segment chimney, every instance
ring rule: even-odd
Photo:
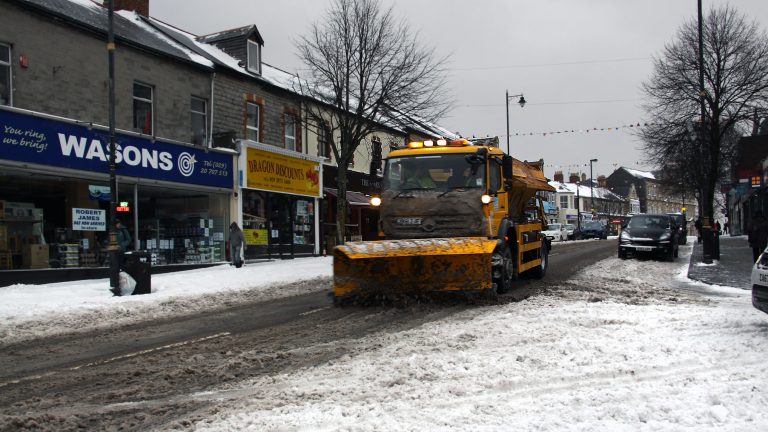
[[[579,181],[579,174],[577,173],[570,173],[569,176],[569,183],[578,183]]]
[[[554,174],[554,181],[562,183],[564,182],[564,176],[562,171],[556,171]]]
[[[114,0],[114,10],[117,11],[121,10],[134,11],[139,14],[148,18],[149,14],[149,0]]]
[[[598,187],[603,188],[607,188],[607,179],[605,175],[601,175],[597,177],[597,183]]]

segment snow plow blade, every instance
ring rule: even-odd
[[[470,238],[449,238],[390,240],[347,243],[334,249],[334,296],[336,300],[359,296],[364,297],[380,295],[386,296],[444,291],[483,291],[492,289],[491,256],[497,244],[496,240],[479,237]]]

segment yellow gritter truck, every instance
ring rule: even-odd
[[[497,147],[474,145],[466,140],[449,141],[410,142],[406,147],[390,152],[385,162],[384,177],[381,193],[371,198],[371,204],[380,208],[379,230],[384,240],[346,243],[334,249],[334,300],[336,304],[346,299],[361,296],[393,296],[405,294],[452,291],[466,292],[504,293],[513,288],[514,279],[527,272],[536,277],[543,277],[547,269],[549,244],[541,232],[546,229],[546,221],[538,191],[554,191],[543,174],[540,164],[515,160]]]

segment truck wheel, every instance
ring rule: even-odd
[[[542,241],[541,250],[541,264],[538,266],[532,269],[532,274],[535,278],[540,279],[544,277],[546,273],[548,265],[548,253],[549,249],[546,241]]]
[[[496,257],[492,271],[493,277],[493,281],[496,286],[497,293],[502,294],[511,290],[512,286],[512,282],[514,275],[514,262],[512,258],[512,254],[508,246],[504,245],[501,250],[495,253]]]

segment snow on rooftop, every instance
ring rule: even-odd
[[[645,178],[653,180],[656,180],[655,175],[654,177],[653,173],[639,170],[623,167],[629,174],[635,177],[640,178]]]
[[[194,62],[207,67],[211,68],[215,65],[211,61],[187,48],[165,34],[159,31],[146,22],[144,20],[141,15],[140,15],[134,11],[120,10],[114,13],[121,16],[144,31],[152,35],[168,44],[173,46],[184,53]]]
[[[619,200],[623,200],[624,198],[608,189],[601,187],[594,187],[590,188],[589,185],[578,185],[574,183],[566,183],[555,181],[550,181],[549,185],[555,188],[558,193],[570,193],[575,195],[579,195],[583,197],[590,197],[593,193],[595,198],[602,199]]]

